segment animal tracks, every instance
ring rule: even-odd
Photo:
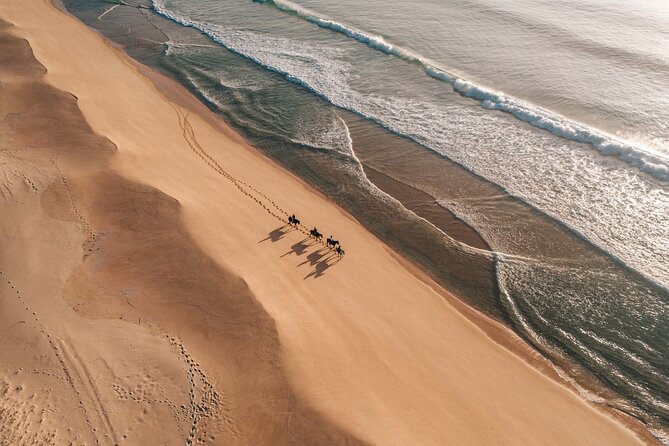
[[[239,191],[254,201],[267,212],[277,219],[284,223],[290,215],[287,211],[282,208],[266,195],[249,184],[231,175],[210,155],[206,152],[197,139],[193,128],[186,113],[173,106],[172,107],[176,112],[183,137],[190,149],[215,171],[233,183]],[[310,233],[306,225],[299,223],[295,228],[308,237]],[[324,244],[323,240],[318,242]]]
[[[2,163],[0,166],[4,165],[8,166],[3,169],[4,177],[1,182],[7,192],[11,195],[11,187],[14,183],[10,177],[16,177],[23,181],[24,184],[29,187],[30,191],[35,194],[39,192],[37,185],[26,173],[18,169],[9,167],[8,163]],[[0,156],[11,158],[15,161],[20,163],[31,170],[42,173],[41,169],[25,160],[13,153],[7,150],[0,150]]]
[[[44,422],[48,413],[56,410],[50,405],[43,407],[39,407],[36,401],[35,395],[26,395],[27,391],[23,385],[11,383],[12,378],[0,378],[0,445],[8,446],[34,444],[45,445],[54,445],[58,444],[56,431],[50,429]],[[13,374],[20,377],[21,369]]]
[[[48,344],[62,372],[62,377],[54,376],[48,372],[33,370],[33,373],[45,375],[65,380],[78,400],[80,409],[92,434],[96,439],[96,443],[100,443],[102,438],[104,444],[117,442],[116,434],[98,394],[95,384],[85,365],[76,352],[61,339],[54,337],[40,320],[38,313],[30,305],[29,300],[6,275],[4,271],[0,271],[0,280],[4,286],[8,287],[10,291],[9,295],[16,298],[27,315],[27,320],[41,333]],[[91,411],[87,409],[84,399],[95,409]],[[103,433],[98,432],[96,426],[102,426]]]
[[[26,175],[22,172],[16,170],[15,174],[24,180],[30,187],[33,193],[37,193],[38,191],[37,185]]]
[[[190,422],[190,426],[185,443],[188,446],[214,440],[216,432],[224,429],[233,439],[239,439],[240,433],[234,420],[231,416],[226,395],[217,391],[200,366],[187,351],[182,343],[175,338],[166,334],[165,336],[179,355],[181,361],[185,368],[189,384],[189,400],[188,405],[182,405],[179,409],[179,415],[187,417]]]
[[[66,177],[65,177],[56,161],[52,159],[50,161],[66,191],[71,210],[75,216],[77,223],[87,236],[84,245],[84,258],[85,258],[94,251],[99,250],[98,243],[101,238],[95,231],[81,212],[76,202],[70,185]]]
[[[119,379],[111,385],[111,390],[122,400],[151,405],[166,405],[177,420],[189,426],[181,430],[185,446],[210,443],[220,435],[238,440],[242,437],[232,416],[227,396],[218,390],[200,365],[177,338],[162,333],[185,372],[187,383],[178,387],[187,391],[187,400],[185,404],[176,403],[168,395],[158,380],[146,368],[138,379],[133,379],[133,387],[126,387]],[[41,339],[47,343],[60,373],[34,369],[31,373],[46,376],[64,381],[71,390],[73,399],[85,421],[89,433],[95,440],[96,444],[116,444],[127,436],[118,434],[112,423],[95,381],[86,364],[74,347],[63,339],[52,334],[33,306],[31,301],[6,274],[4,270],[0,272],[0,286],[5,288],[4,299],[15,299],[25,316],[16,324],[29,324],[41,333]],[[7,421],[1,417],[18,413],[0,404],[0,421]],[[138,362],[142,363],[143,359],[129,340],[127,349],[134,354]],[[56,438],[54,433],[42,438],[40,444],[53,444],[47,439]],[[2,401],[3,381],[0,375],[0,402]],[[0,435],[0,445],[4,445],[3,439]]]

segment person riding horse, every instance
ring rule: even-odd
[[[335,251],[339,257],[340,258],[344,256],[345,255],[345,251],[344,250],[341,246],[342,245],[338,245]]]
[[[288,219],[288,223],[291,225],[297,226],[300,224],[300,220],[294,215],[296,214],[292,214]]]
[[[333,238],[332,234],[327,240],[327,246],[332,248],[336,248],[337,245],[339,245],[339,241],[333,239]]]
[[[314,237],[315,239],[320,240],[322,239],[322,234],[318,232],[316,227],[314,227],[310,232],[310,237]]]

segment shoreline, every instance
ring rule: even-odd
[[[320,193],[314,190],[293,174],[273,163],[270,158],[249,146],[243,139],[243,138],[209,110],[183,87],[175,82],[148,68],[141,65],[130,59],[130,63],[134,66],[138,73],[149,78],[157,90],[168,97],[171,101],[191,110],[196,115],[199,122],[194,125],[197,131],[202,131],[204,125],[208,125],[216,129],[228,138],[234,143],[239,145],[250,154],[249,159],[261,160],[261,163],[272,166],[262,168],[272,172],[279,172],[278,177],[286,177],[290,180],[280,180],[289,184],[295,183],[299,184],[300,194],[305,196],[301,199],[311,203],[314,199],[309,197],[317,196],[319,201],[324,201],[324,203],[318,203],[318,207],[322,209],[324,213],[332,215],[339,215],[342,222],[347,221],[353,226],[358,225],[354,218],[334,204]],[[351,234],[356,233],[355,238],[361,240],[371,238],[375,239],[368,243],[376,249],[381,249],[386,251],[406,270],[410,271],[413,276],[419,279],[430,288],[442,297],[448,296],[446,299],[452,307],[456,307],[459,314],[466,315],[469,321],[477,321],[476,328],[484,333],[507,351],[519,357],[533,368],[540,370],[544,367],[548,368],[542,371],[547,379],[553,379],[560,383],[560,388],[570,387],[555,377],[551,378],[550,374],[545,371],[551,368],[541,359],[537,360],[531,358],[531,352],[535,351],[527,345],[508,329],[496,323],[467,306],[449,293],[436,285],[421,271],[387,247],[383,245],[372,235],[365,230],[358,228],[352,231]],[[215,234],[215,227],[209,226],[203,231],[199,216],[204,216],[202,208],[202,204],[198,202],[199,198],[191,196],[192,203],[187,202],[189,200],[177,199],[185,209],[185,225],[193,232],[199,232],[208,236]],[[285,322],[290,320],[290,315],[284,314],[279,310],[281,304],[285,304],[289,301],[282,300],[281,302],[263,302],[270,307],[269,314],[274,315],[274,319],[279,327],[279,335],[281,335],[281,325],[284,324],[284,331],[288,326],[288,331],[295,329],[291,325],[297,321]],[[115,161],[112,163],[115,171],[124,171],[132,177],[138,174],[136,170],[129,167],[128,162],[133,162],[143,156],[139,151],[139,147],[135,144],[134,149],[128,152],[130,155],[126,161],[121,162]],[[294,365],[286,367],[294,370],[289,375],[294,375],[292,381],[302,382],[308,380],[310,376],[305,376],[304,365]],[[218,252],[211,258],[217,258],[216,263],[225,264],[233,270],[237,267],[231,265],[230,260],[223,256]],[[229,238],[224,240],[226,241],[226,246],[231,246],[243,253],[245,249]],[[254,215],[254,211],[247,211],[245,208],[246,204],[235,204],[240,212],[250,215]],[[201,248],[206,251],[206,237],[197,240],[197,235],[194,240]],[[261,296],[263,293],[263,284],[251,283],[251,287],[259,288]],[[215,135],[211,135],[207,134],[205,144],[215,141]],[[254,265],[257,260],[254,260],[252,256],[247,255],[247,264]],[[586,404],[592,408],[596,408],[600,412],[608,412],[600,407],[591,403]],[[294,343],[296,339],[300,339],[304,334],[299,335],[292,333]],[[265,182],[265,186],[269,186],[270,182],[262,180],[256,177],[259,183]],[[156,173],[158,181],[165,184],[165,180]],[[209,178],[207,180],[210,184],[214,184],[216,180]],[[489,333],[498,332],[498,338]],[[303,375],[301,379],[294,379],[298,375]],[[143,178],[136,177],[136,181],[142,181]],[[357,235],[357,231],[361,231],[364,235]],[[336,337],[332,337],[330,341],[336,341]],[[306,345],[298,343],[303,349]],[[252,161],[246,160],[245,163],[252,163]],[[308,311],[316,311],[313,307]],[[178,191],[176,185],[173,191]],[[117,139],[124,139],[118,137],[121,136],[117,134]],[[277,319],[276,314],[282,315]],[[299,392],[298,386],[293,385]],[[88,117],[84,109],[83,114]],[[246,172],[243,168],[239,172]],[[537,363],[545,365],[539,367]],[[282,358],[287,354],[284,351]],[[570,393],[574,390],[566,390]],[[114,51],[121,51],[115,48]],[[109,138],[114,142],[114,138]],[[438,304],[437,308],[442,308]],[[266,187],[260,190],[266,190]],[[126,144],[130,141],[125,141]],[[345,259],[344,262],[350,259]],[[209,132],[205,130],[204,133]]]
[[[496,342],[513,352],[546,375],[568,388],[603,411],[631,427],[649,442],[656,445],[659,438],[651,433],[641,417],[632,410],[624,411],[625,403],[617,393],[605,384],[590,371],[573,359],[558,355],[554,358],[537,346],[532,339],[515,331],[502,320],[497,320],[495,316],[487,313],[459,296],[451,299],[452,303]],[[406,202],[411,199],[428,202],[434,199],[431,195],[413,187],[375,168],[366,160],[361,162],[362,167],[372,184],[398,201],[409,210],[436,227],[454,239],[476,248],[492,251],[477,230],[445,208],[441,208],[438,213],[443,213],[444,224],[450,224],[449,218],[453,217],[456,223],[465,227],[464,234],[455,234],[444,230],[443,225],[439,225]],[[211,117],[212,122],[222,122],[224,127],[248,144],[269,162],[279,164],[285,172],[314,189],[319,194],[339,207],[343,212],[355,215],[351,210],[330,198],[316,186],[292,171],[290,166],[284,164],[265,150],[256,148],[232,125],[225,122],[225,118],[211,103],[177,80],[150,65],[144,65],[128,54],[129,59],[137,64],[140,69],[156,83],[166,80],[188,97],[194,99],[201,113]],[[392,245],[368,228],[400,261],[406,263],[408,269],[425,277],[426,282],[436,289],[449,289],[449,287],[435,278],[425,265],[422,265],[397,246]],[[617,260],[596,246],[591,246],[596,252],[618,264]],[[571,228],[558,221],[557,226],[562,230],[572,233]],[[394,192],[390,193],[393,188],[401,189],[402,199],[398,199]],[[581,242],[590,244],[588,240],[575,233],[574,234]],[[382,188],[376,177],[385,178],[386,183]],[[430,156],[441,159],[445,156],[429,152]],[[542,211],[531,208],[531,212],[536,212],[548,218]],[[373,153],[367,158],[374,159]],[[479,242],[486,246],[476,246]],[[360,222],[363,226],[368,227],[366,223]],[[102,33],[95,28],[90,27],[97,32]],[[118,47],[123,51],[123,44]],[[634,270],[628,270],[637,274]]]
[[[510,328],[468,304],[450,292],[432,278],[419,266],[391,247],[385,246],[387,250],[405,269],[439,294],[492,340],[511,353],[517,356],[550,379],[565,387],[600,411],[617,420],[632,430],[648,444],[662,445],[657,438],[649,431],[642,421],[630,414],[604,404],[597,403],[584,397],[577,388],[557,371],[558,366]],[[267,162],[277,164],[271,156],[254,147],[240,134],[184,86],[173,79],[139,62],[125,53],[122,47],[118,45],[117,50],[121,51],[142,75],[146,76],[162,94],[166,94],[168,98],[197,113],[209,123],[230,137],[248,146],[250,150]],[[472,241],[475,248],[490,250],[489,246],[477,231],[462,220],[454,216],[455,220],[470,229],[475,235],[463,235],[461,242]],[[326,200],[346,214],[355,219],[349,212],[285,167],[279,165],[280,169]],[[612,392],[598,383],[594,388],[605,393]],[[368,169],[381,176],[387,176],[370,166],[365,166],[366,174]],[[564,360],[570,367],[581,367]],[[479,243],[486,246],[477,246],[477,237],[481,239]],[[62,10],[69,15],[63,5]],[[397,181],[389,177],[389,182]],[[415,190],[419,195],[423,192]],[[376,182],[371,182],[380,188]]]
[[[440,295],[491,339],[511,353],[517,356],[550,379],[565,387],[600,411],[619,421],[632,430],[648,444],[662,445],[639,419],[630,414],[609,406],[595,402],[584,397],[577,388],[556,370],[558,366],[510,328],[467,303],[450,292],[432,278],[422,268],[390,246],[385,246],[386,250],[408,271]],[[159,91],[170,99],[192,110],[226,135],[245,145],[254,153],[266,162],[277,165],[282,172],[290,176],[350,217],[356,219],[349,212],[287,168],[277,163],[271,156],[256,148],[222,118],[208,107],[184,86],[173,79],[139,62],[125,53],[122,47],[112,43],[137,69],[140,73],[150,79]],[[460,241],[479,249],[492,250],[478,232],[464,221],[453,215],[455,221],[470,230],[474,234],[463,234]],[[370,166],[365,166],[366,171],[371,170],[379,176],[387,177],[389,182],[396,181]],[[612,391],[598,383],[594,388],[607,394]],[[580,367],[565,360],[566,365],[573,367]],[[62,6],[63,12],[71,14]],[[425,194],[417,189],[416,194]],[[376,182],[372,181],[375,186],[380,187]],[[402,185],[409,190],[410,186]],[[99,36],[103,39],[108,40],[103,36]]]

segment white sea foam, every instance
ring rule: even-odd
[[[115,4],[108,8],[102,13],[97,17],[97,20],[102,20],[103,17],[119,6],[119,4]]]
[[[484,108],[504,111],[512,114],[520,120],[569,140],[590,144],[601,153],[605,155],[614,155],[645,172],[665,181],[669,181],[669,161],[662,156],[650,153],[645,149],[620,140],[613,136],[577,123],[548,110],[485,88],[476,85],[461,79],[457,79],[451,83],[454,89],[464,95],[479,100]],[[431,66],[427,73],[436,78],[448,79],[453,77]]]
[[[359,165],[359,161],[354,155],[352,145],[352,141],[348,128],[343,120],[337,116],[331,116],[326,118],[314,119],[312,123],[306,120],[302,120],[300,128],[291,138],[293,142],[319,149],[336,152],[341,155],[354,161]]]
[[[199,93],[207,102],[215,107],[220,109],[222,105],[220,101],[216,99],[210,94],[198,83],[194,77],[189,74],[186,74],[186,79],[190,82],[192,86],[196,88]]]
[[[478,100],[484,108],[508,112],[523,121],[561,137],[574,141],[589,144],[604,155],[617,157],[642,171],[664,181],[669,181],[669,159],[658,154],[652,153],[648,149],[573,121],[548,110],[518,99],[511,97],[460,78],[444,69],[438,67],[423,57],[410,50],[389,43],[383,37],[366,32],[323,16],[285,0],[255,0],[261,3],[271,5],[282,11],[290,13],[319,26],[345,35],[381,52],[399,57],[410,62],[419,64],[429,76],[450,84],[454,90],[468,97]]]
[[[166,50],[165,55],[180,54],[186,51],[192,51],[192,48],[217,48],[213,45],[198,44],[188,43],[181,43],[175,42],[170,40],[163,43],[166,45]]]
[[[501,298],[512,318],[531,340],[535,341],[551,354],[561,356],[561,351],[585,360],[584,364],[596,364],[594,369],[605,370],[604,376],[616,384],[614,388],[624,396],[633,394],[644,402],[641,407],[652,407],[661,413],[669,408],[661,393],[654,393],[653,386],[666,380],[663,368],[664,361],[657,355],[640,355],[628,348],[649,335],[645,327],[666,322],[666,304],[657,296],[644,292],[643,287],[622,289],[615,283],[607,283],[609,273],[577,264],[565,264],[557,269],[554,263],[544,265],[539,261],[499,255],[496,268]],[[619,409],[632,414],[638,411],[626,401],[617,399],[611,402]],[[623,331],[616,330],[624,317],[636,321],[636,325]],[[601,283],[598,292],[584,296],[585,283]],[[586,389],[575,386],[586,398],[592,397]],[[554,349],[552,339],[557,340],[558,350]],[[560,373],[563,377],[576,384],[568,375]]]
[[[507,309],[509,315],[517,326],[522,328],[525,335],[532,342],[541,347],[544,351],[548,350],[553,356],[561,356],[562,353],[555,349],[547,339],[531,327],[526,317],[515,302],[506,288],[504,271],[506,266],[506,259],[504,255],[497,254],[495,257],[495,268],[499,279],[500,297],[502,303]],[[601,404],[606,402],[605,399],[580,384],[564,370],[554,363],[551,363],[552,367],[560,376],[571,384],[579,393],[582,397],[593,402]],[[542,319],[538,312],[533,315],[540,320]]]

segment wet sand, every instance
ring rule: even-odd
[[[399,200],[405,207],[434,224],[438,228],[456,240],[479,249],[490,250],[489,246],[481,236],[470,226],[457,217],[451,212],[440,206],[433,197],[426,193],[399,182],[371,167],[364,166],[367,177],[378,187],[385,192]]]

